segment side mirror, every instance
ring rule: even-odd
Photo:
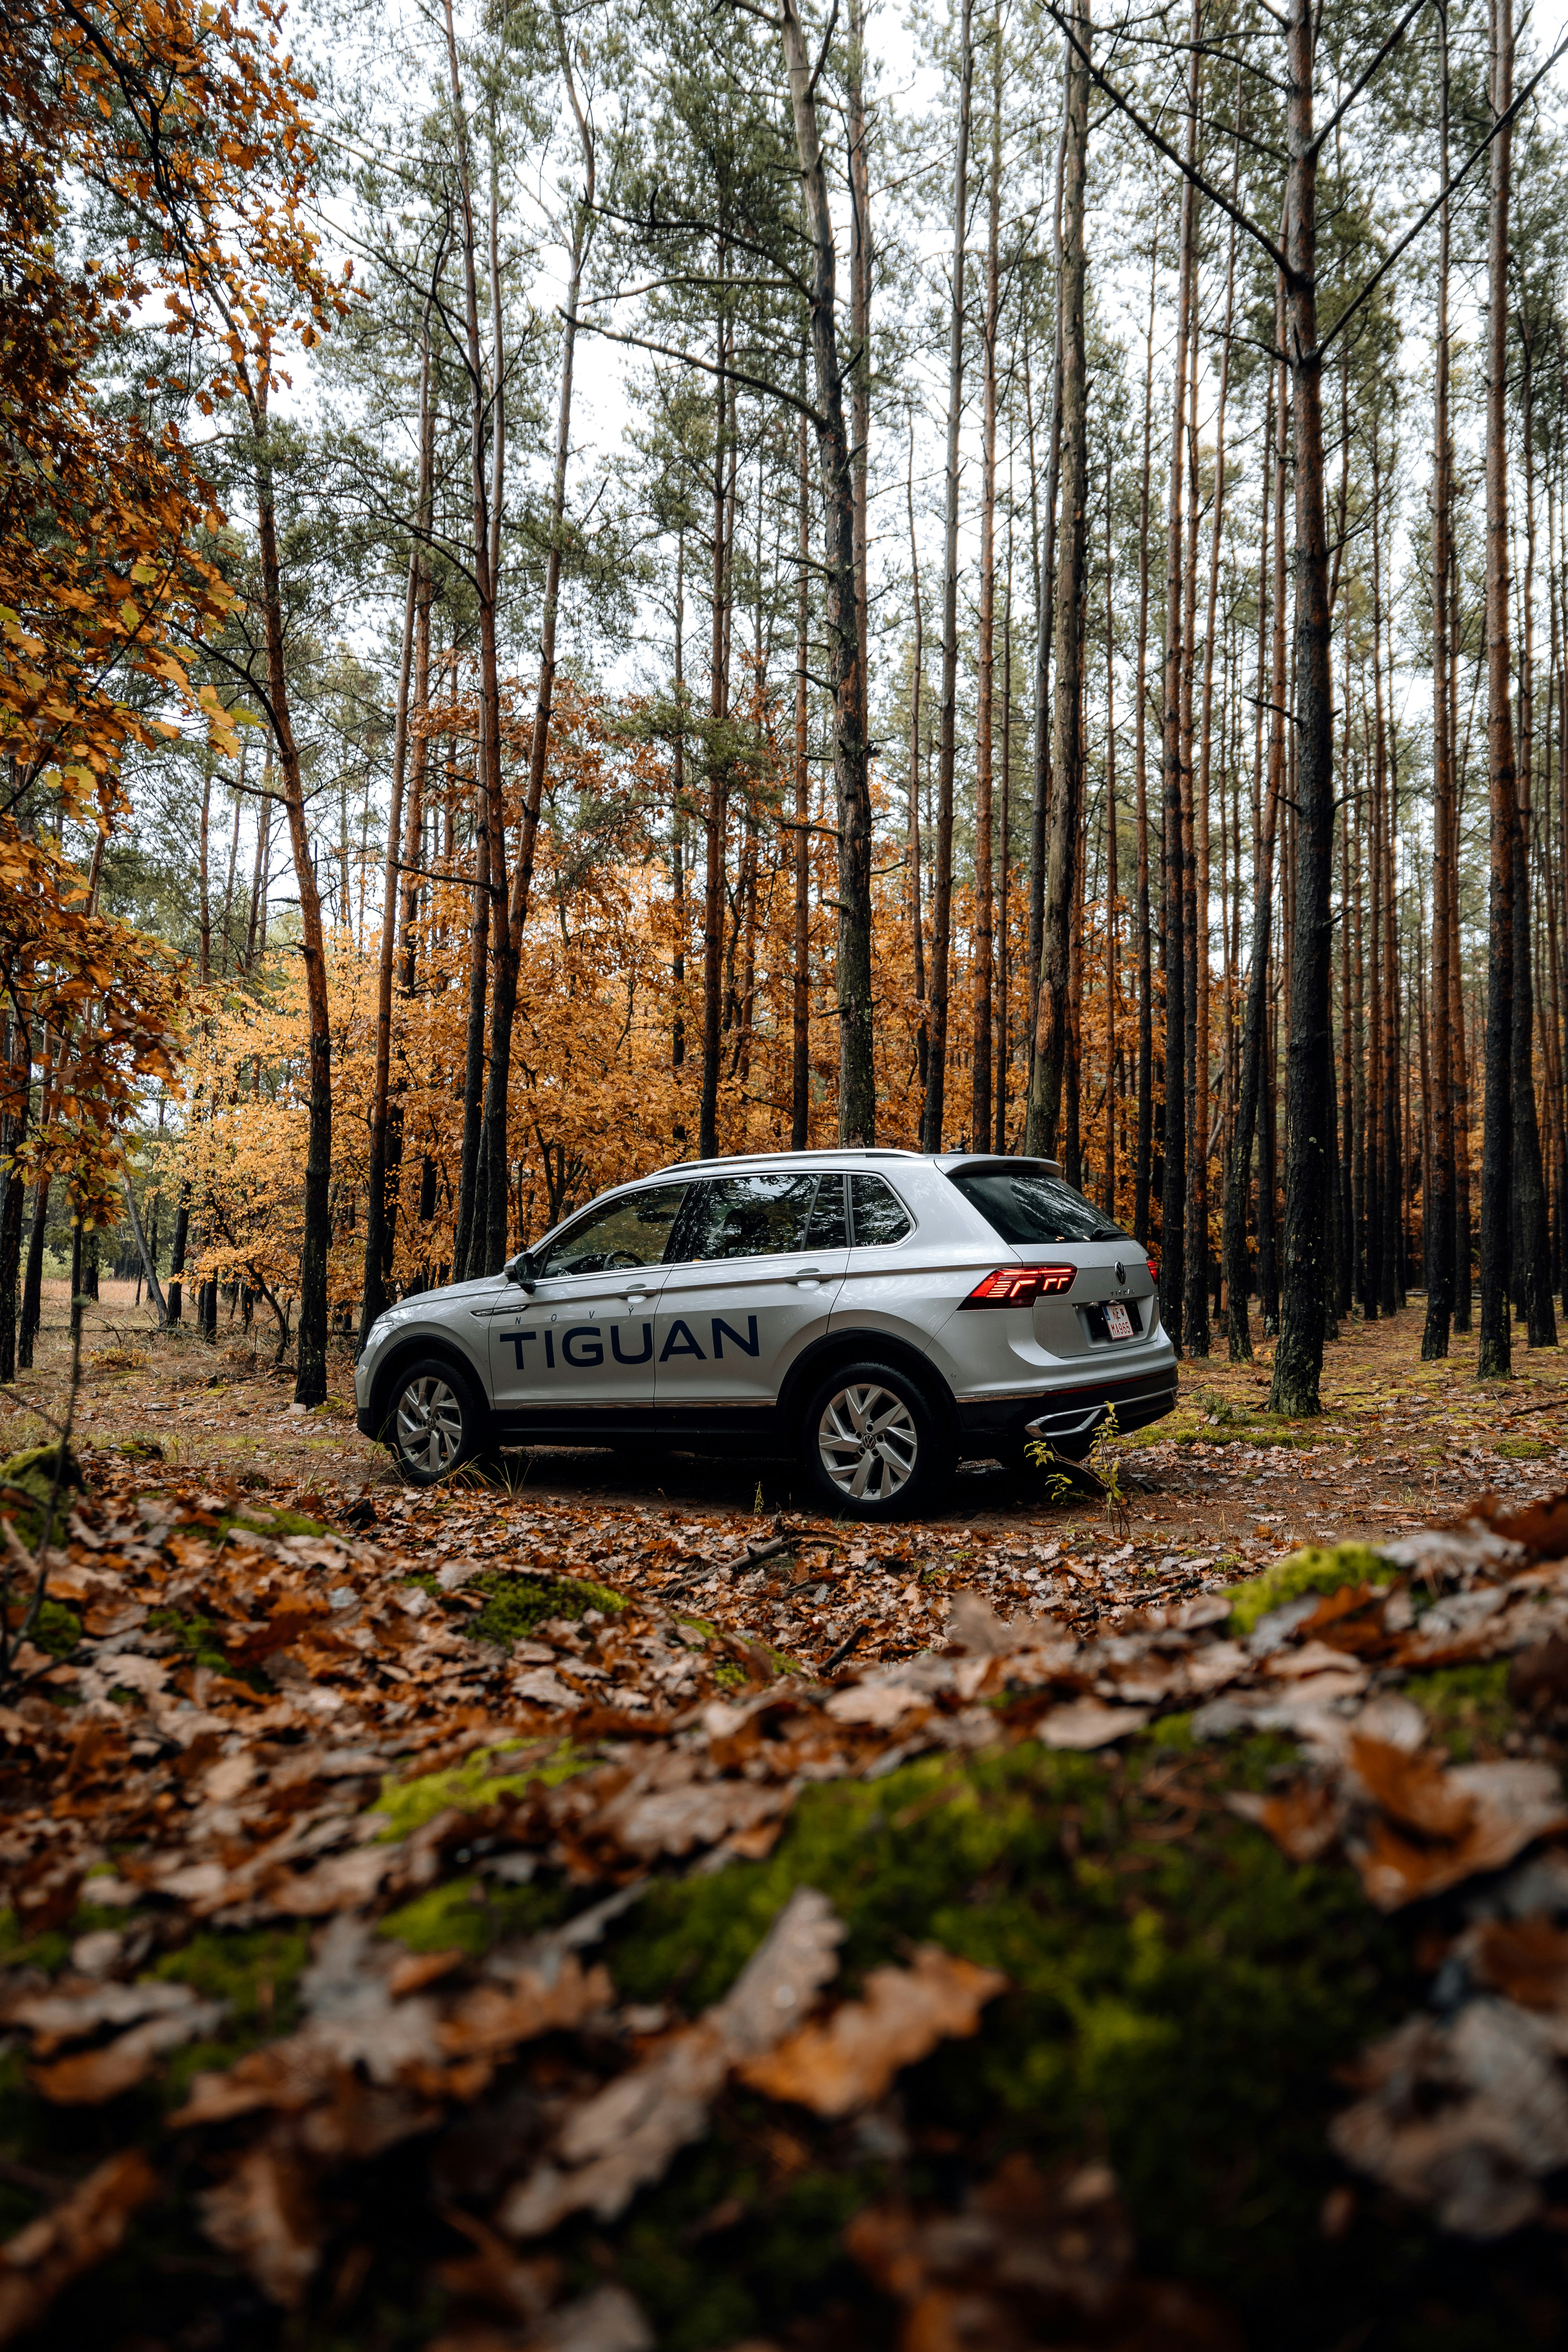
[[[536,1288],[538,1276],[530,1253],[525,1249],[505,1265],[503,1271],[508,1281],[531,1295]]]

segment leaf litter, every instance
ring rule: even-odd
[[[718,2102],[749,2095],[779,2114],[876,2121],[908,2070],[984,2031],[1008,1977],[930,1940],[837,1991],[845,1924],[818,1889],[797,1886],[724,1995],[694,2015],[625,1998],[595,1948],[656,1882],[764,1858],[815,1783],[881,1780],[918,1756],[973,1757],[1032,1741],[1062,1753],[1124,1750],[1152,1719],[1184,1718],[1200,1746],[1263,1731],[1297,1759],[1270,1790],[1227,1799],[1300,1866],[1342,1853],[1381,1913],[1457,1898],[1467,1915],[1436,1962],[1434,2004],[1363,2053],[1329,2135],[1344,2164],[1481,2242],[1539,2216],[1568,2155],[1568,1807],[1547,1753],[1454,1760],[1411,1689],[1440,1671],[1506,1662],[1512,1690],[1546,1724],[1568,1694],[1568,1499],[1510,1512],[1494,1504],[1384,1547],[1373,1579],[1285,1562],[1276,1605],[1237,1609],[1223,1591],[1112,1599],[1082,1570],[1053,1590],[961,1583],[977,1544],[954,1559],[931,1531],[780,1525],[760,1568],[742,1535],[649,1517],[640,1538],[513,1504],[434,1514],[434,1539],[406,1549],[258,1505],[240,1488],[100,1465],[48,1562],[50,1597],[70,1618],[47,1651],[24,1644],[0,1708],[9,1803],[0,1842],[13,1924],[0,2020],[40,2108],[134,2116],[132,2139],[63,2180],[0,2251],[0,2342],[37,2329],[64,2289],[119,2249],[135,2215],[184,2184],[207,2246],[282,2313],[347,2293],[323,2268],[368,2167],[408,2142],[457,2146],[524,2084],[527,2121],[480,2198],[449,2200],[448,2295],[447,2352],[489,2340],[606,2347],[655,2340],[624,2284],[583,2287],[552,2252],[571,2216],[613,2223],[710,2128]],[[1105,2338],[1226,2346],[1231,2323],[1199,2294],[1140,2276],[1115,2179],[1094,2164],[1049,2179],[1008,2158],[938,2213],[891,2192],[847,2225],[846,2253],[904,2316],[906,2341],[989,2346],[1064,2341],[1091,2315]],[[811,1605],[783,1651],[771,1577],[846,1581],[866,1633],[842,1663],[843,1617]],[[877,1589],[939,1563],[928,1645],[878,1617]],[[205,1979],[196,1957],[216,1938],[262,1953],[246,1987]],[[300,1952],[281,2000],[264,1953]]]

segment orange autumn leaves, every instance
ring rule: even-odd
[[[335,308],[301,212],[310,158],[301,105],[311,93],[275,47],[278,12],[268,5],[61,8],[46,0],[18,0],[0,16],[0,402],[7,458],[0,481],[0,750],[7,782],[0,804],[0,976],[13,1034],[0,1076],[0,1109],[16,1120],[36,1087],[39,1111],[16,1160],[25,1171],[64,1174],[79,1212],[106,1214],[117,1149],[141,1080],[173,1077],[183,997],[171,956],[97,911],[77,862],[129,813],[127,767],[194,721],[222,749],[235,748],[229,716],[196,665],[232,605],[215,543],[223,519],[176,420],[187,399],[208,410],[233,389],[237,357],[270,370],[281,305],[292,331],[313,336]],[[168,376],[152,371],[139,344],[152,319],[172,338]],[[72,206],[86,194],[89,253],[78,263]]]

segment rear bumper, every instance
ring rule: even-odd
[[[1103,1379],[1046,1391],[958,1402],[959,1425],[965,1438],[1015,1441],[1036,1437],[1053,1442],[1089,1435],[1101,1424],[1114,1407],[1118,1431],[1127,1432],[1157,1421],[1174,1410],[1178,1393],[1178,1377],[1173,1362],[1120,1379]]]

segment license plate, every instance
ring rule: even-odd
[[[1109,1335],[1112,1340],[1129,1339],[1134,1336],[1131,1316],[1126,1307],[1117,1303],[1110,1303],[1105,1307]]]

